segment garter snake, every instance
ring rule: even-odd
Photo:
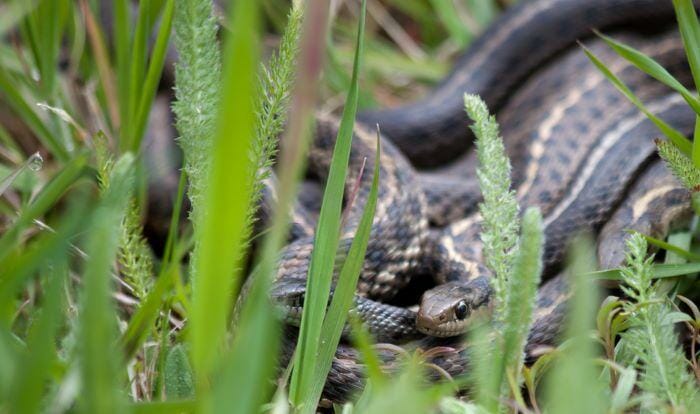
[[[474,314],[490,306],[489,272],[482,263],[480,238],[481,218],[474,208],[481,197],[474,192],[474,154],[465,154],[457,165],[428,173],[414,170],[410,162],[422,165],[421,158],[444,162],[435,152],[456,153],[464,142],[466,117],[460,100],[463,92],[480,91],[483,72],[494,72],[491,60],[514,62],[529,50],[512,51],[504,42],[515,35],[493,35],[503,29],[514,33],[539,32],[562,28],[562,20],[556,25],[551,14],[570,12],[574,9],[586,16],[586,27],[617,25],[652,17],[660,28],[670,8],[650,1],[605,2],[605,8],[595,1],[582,8],[573,6],[571,1],[528,1],[504,17],[458,63],[452,74],[425,101],[394,110],[363,114],[360,121],[377,120],[384,131],[380,199],[355,302],[379,340],[395,341],[425,335],[415,346],[431,348],[463,332]],[[528,341],[528,349],[556,342],[569,295],[562,265],[568,241],[579,232],[599,234],[599,245],[617,245],[617,256],[604,249],[599,252],[600,263],[609,264],[620,259],[619,248],[624,244],[625,230],[654,228],[658,234],[666,231],[671,223],[689,215],[688,196],[656,160],[653,139],[659,135],[653,124],[608,83],[577,47],[564,51],[560,35],[547,59],[539,58],[536,72],[523,81],[502,81],[493,99],[507,150],[513,162],[513,181],[520,207],[537,206],[543,212],[545,228],[544,283],[539,292],[535,319]],[[681,98],[613,54],[598,40],[586,42],[656,115],[690,136],[696,118]],[[288,307],[291,323],[299,314],[313,233],[293,241],[283,253],[274,298]],[[691,83],[681,42],[677,34],[658,30],[653,33],[626,30],[614,34],[656,59],[685,84]],[[361,370],[354,351],[341,345],[329,377],[325,395],[332,399],[344,398],[361,384]],[[380,303],[398,294],[411,278],[430,274],[438,285],[423,294],[418,313]],[[309,164],[322,179],[327,168],[336,120],[321,118]],[[428,360],[449,373],[458,375],[468,368],[468,359],[462,348],[439,345],[434,355],[428,351]],[[357,124],[349,171],[357,171],[361,159],[368,158],[371,163],[374,134],[361,123]],[[361,177],[361,195],[352,207],[362,206],[368,190],[369,177]],[[340,249],[349,247],[353,230],[345,231]],[[414,133],[416,137],[395,132],[393,121]],[[412,121],[427,119],[419,113],[433,114],[433,119],[419,126]],[[661,181],[669,187],[666,192],[649,190]],[[477,48],[501,51],[488,59]],[[454,207],[455,200],[466,200],[472,205]],[[605,14],[630,12],[630,19]],[[449,126],[446,118],[457,118],[459,112],[459,121]],[[519,22],[526,27],[498,27]],[[567,45],[580,35],[575,29]],[[510,51],[516,55],[505,58],[499,54]],[[359,178],[350,173],[348,185]],[[504,73],[487,75],[503,79]],[[442,226],[430,228],[428,222]]]

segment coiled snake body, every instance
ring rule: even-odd
[[[662,28],[673,19],[672,3],[653,0],[533,0],[514,7],[480,38],[457,64],[452,73],[427,98],[405,107],[362,114],[356,126],[347,183],[355,183],[363,158],[373,163],[375,134],[365,125],[379,124],[387,139],[382,142],[379,202],[356,297],[357,309],[380,341],[397,341],[421,337],[415,345],[425,348],[440,345],[438,353],[426,353],[428,360],[454,376],[468,369],[468,358],[460,343],[449,337],[462,333],[470,316],[490,304],[489,272],[482,263],[479,235],[481,219],[475,207],[480,199],[474,173],[475,155],[464,151],[469,143],[462,98],[465,91],[481,94],[497,113],[507,151],[513,163],[513,182],[521,208],[537,205],[543,213],[545,228],[544,273],[527,350],[554,342],[562,324],[568,291],[561,263],[570,237],[582,231],[598,235],[599,261],[602,268],[619,266],[624,256],[625,229],[635,229],[661,237],[675,221],[689,216],[689,196],[656,159],[653,140],[660,132],[615,90],[574,45],[577,38],[588,36],[591,28],[604,29],[656,59],[686,85],[691,82],[679,36]],[[696,119],[682,99],[611,53],[600,41],[592,40],[585,43],[607,63],[655,113],[689,136]],[[288,320],[294,323],[299,313],[313,240],[311,214],[298,214],[293,240],[283,251],[273,297],[288,308]],[[339,346],[323,395],[332,400],[343,400],[362,386],[362,368],[352,347]],[[316,138],[309,159],[310,169],[323,180],[328,167],[338,121],[328,116],[319,116]],[[424,293],[418,313],[379,302],[392,299],[412,278],[429,274],[438,286]],[[368,193],[371,177],[360,176],[360,192],[350,210],[340,249],[348,247],[359,212]],[[435,166],[456,158],[452,164],[433,171],[416,171],[412,165]],[[288,358],[294,345],[294,328],[290,328],[283,352]],[[383,351],[382,359],[389,367],[397,356]],[[646,21],[645,31],[634,30]]]

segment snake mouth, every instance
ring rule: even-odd
[[[467,324],[461,320],[456,320],[436,321],[434,318],[419,312],[416,318],[416,327],[420,332],[430,336],[441,337],[453,337],[462,334],[466,329]]]

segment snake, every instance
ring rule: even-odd
[[[379,194],[375,217],[355,297],[355,309],[378,342],[400,343],[407,349],[422,349],[427,362],[454,377],[469,372],[469,351],[460,336],[478,313],[491,310],[490,271],[483,265],[479,204],[482,199],[476,176],[477,160],[463,107],[463,93],[478,93],[496,115],[512,167],[512,182],[521,208],[536,206],[543,213],[545,237],[542,279],[526,350],[528,358],[536,358],[538,347],[556,344],[562,328],[570,293],[564,259],[569,239],[579,231],[597,235],[598,261],[605,268],[623,264],[625,240],[630,229],[661,237],[691,215],[689,195],[656,157],[653,140],[659,131],[594,68],[574,42],[581,40],[607,63],[655,113],[688,136],[696,119],[683,100],[612,53],[600,40],[591,39],[591,28],[598,28],[654,57],[685,85],[692,84],[679,36],[668,29],[674,13],[670,2],[650,0],[525,0],[503,13],[456,62],[453,71],[424,98],[407,106],[361,112],[355,125],[347,181],[346,199],[355,198],[349,203],[339,245],[340,254],[348,250],[369,193],[371,178],[361,170],[374,162],[376,139],[381,140]],[[293,210],[289,242],[280,253],[278,274],[270,295],[285,311],[286,328],[279,365],[288,361],[294,349],[314,237],[317,197],[302,197]],[[343,402],[364,387],[364,370],[357,351],[345,343],[339,344],[324,390],[324,399]],[[340,121],[332,115],[318,113],[314,140],[308,159],[309,175],[320,183],[326,179]],[[433,285],[413,308],[399,305],[403,291],[413,283],[426,279]],[[264,225],[275,186],[273,178],[265,184],[258,225]],[[401,357],[393,349],[378,350],[385,370],[397,368]],[[443,378],[431,371],[431,380]]]
[[[652,230],[657,234],[666,234],[672,224],[690,216],[689,196],[656,159],[653,138],[659,134],[654,125],[629,102],[587,60],[580,50],[572,49],[553,58],[514,90],[498,115],[507,151],[513,160],[513,180],[519,205],[539,207],[544,217],[543,285],[540,289],[527,349],[555,343],[564,319],[569,292],[563,265],[568,241],[580,231],[599,235],[599,246],[615,245],[617,250],[599,247],[599,263],[621,265],[627,229]],[[468,357],[463,348],[436,345],[462,334],[474,316],[491,306],[490,273],[483,264],[480,236],[482,218],[474,209],[480,195],[472,194],[471,213],[461,206],[458,213],[445,210],[450,189],[459,195],[473,193],[473,177],[453,174],[475,165],[473,153],[467,154],[457,167],[427,173],[413,169],[411,155],[402,145],[405,135],[392,136],[391,127],[383,130],[379,200],[355,301],[357,309],[379,341],[417,340],[413,346],[439,350],[427,360],[450,374],[460,375],[468,369]],[[592,40],[587,47],[612,64],[613,69],[648,106],[650,110],[689,136],[696,118],[679,95],[640,74],[638,70],[609,51],[600,40]],[[271,295],[287,308],[287,322],[296,324],[302,311],[305,280],[314,237],[311,232],[289,243],[281,257],[277,282]],[[680,38],[674,32],[639,33],[623,30],[615,35],[657,60],[686,85],[691,83]],[[356,174],[362,161],[373,162],[373,147],[376,136],[366,125],[366,113],[355,126],[347,186],[359,181],[359,195],[351,207],[340,244],[340,251],[347,250],[369,187],[370,178]],[[324,392],[332,400],[343,400],[362,386],[362,368],[355,351],[342,344],[337,352]],[[311,168],[322,180],[326,174],[338,121],[320,117],[310,160]],[[428,273],[437,285],[423,294],[418,312],[386,303],[414,278]],[[527,1],[528,8],[516,8],[495,25],[506,26],[518,21],[519,13],[541,10],[548,16],[561,4],[560,13],[572,10],[571,1]],[[649,2],[613,2],[623,9],[637,3],[637,12],[647,6],[658,12],[657,17],[668,15]],[[462,58],[448,79],[468,77],[469,66]],[[425,182],[447,182],[451,185],[426,190]],[[436,229],[431,217],[451,217]],[[460,92],[478,90],[478,85],[454,87]],[[585,16],[610,13],[612,9],[591,10]],[[464,116],[454,129],[463,130]],[[421,138],[427,142],[433,136],[423,133]],[[425,105],[424,111],[433,111],[435,105]],[[383,355],[388,366],[394,357]],[[482,47],[484,40],[475,42],[474,48]],[[654,190],[661,182],[666,190]],[[523,19],[530,26],[537,20]]]

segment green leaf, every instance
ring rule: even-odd
[[[696,262],[700,262],[700,255],[689,251],[678,246],[662,240],[647,235],[641,234],[646,239],[648,243],[657,247],[665,250],[668,252],[672,252],[680,257],[688,260],[692,260]]]
[[[187,354],[182,344],[177,344],[170,349],[166,358],[164,370],[164,378],[165,392],[168,399],[184,399],[194,397],[194,383],[192,373]]]
[[[315,409],[315,407],[299,407],[303,400],[303,393],[311,387],[316,371],[316,362],[322,325],[327,306],[339,242],[341,215],[345,182],[352,141],[354,123],[358,100],[358,77],[363,45],[362,39],[364,24],[364,10],[359,22],[356,55],[353,70],[353,78],[344,109],[334,149],[320,213],[313,251],[310,261],[306,288],[305,305],[303,309],[299,336],[290,386],[290,398],[293,404],[303,410]],[[366,6],[366,0],[363,0],[362,11]]]
[[[687,89],[677,80],[663,67],[657,62],[636,49],[616,41],[612,38],[604,35],[596,30],[596,34],[604,40],[616,53],[630,62],[642,71],[656,79],[681,94],[691,108],[698,114],[700,114],[700,101],[697,96]]]
[[[650,112],[646,107],[622,81],[609,69],[605,65],[596,55],[583,45],[581,45],[585,53],[592,62],[600,71],[625,97],[645,114],[649,120],[653,122],[670,141],[681,151],[690,157],[692,150],[692,143],[680,132]]]
[[[612,412],[624,412],[636,383],[637,377],[637,371],[631,368],[627,368],[622,371],[614,391],[612,395],[610,407]]]
[[[652,268],[652,278],[659,279],[667,278],[690,275],[694,275],[700,272],[700,263],[685,263],[683,264],[654,264]],[[603,280],[622,280],[619,269],[607,269],[609,270],[604,270],[586,273],[588,276],[594,279]]]

